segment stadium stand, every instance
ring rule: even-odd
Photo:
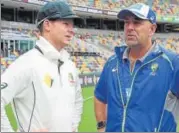
[[[114,51],[113,51],[115,46],[119,46],[124,45],[123,33],[121,32],[112,32],[108,31],[104,32],[104,33],[100,31],[96,32],[98,30],[91,31],[86,29],[80,29],[80,32],[82,32],[82,34],[78,33],[76,33],[70,44],[66,49],[69,52],[93,52],[98,53],[102,56],[98,57],[88,56],[72,56],[72,59],[75,63],[81,74],[93,73],[98,72],[96,73],[100,73],[107,58],[112,55]],[[163,34],[156,34],[156,38],[153,39],[156,40],[157,44],[160,44],[169,49],[175,52],[179,53],[179,37],[173,37],[177,35],[173,34],[168,34],[164,36]],[[20,55],[29,50],[22,49],[18,51],[17,49],[12,49],[9,57],[2,56],[2,60],[1,63],[3,71],[6,68]],[[2,33],[3,35],[9,33],[10,33],[16,36],[21,36],[26,37],[28,38],[33,37],[35,36],[31,34],[30,35],[28,30],[24,30],[18,31],[17,30],[11,31],[8,29],[2,29]],[[97,33],[95,35],[94,31]],[[31,46],[30,50],[33,47]],[[32,33],[34,32],[29,31]]]
[[[155,12],[160,15],[179,15],[178,0],[171,0],[173,1],[167,0],[81,0],[77,1],[73,0],[68,0],[68,2],[74,5],[83,6],[91,7],[95,8],[108,10],[119,11],[119,9],[121,9],[125,7],[133,4],[138,2],[143,3],[150,5]]]
[[[72,57],[71,57],[74,62],[79,70],[81,75],[94,74],[100,74],[104,64],[109,56],[111,56],[114,52],[114,47],[117,46],[125,45],[123,37],[122,27],[123,23],[118,21],[115,17],[110,18],[110,15],[102,17],[101,15],[94,13],[87,14],[87,13],[80,11],[79,14],[82,18],[81,20],[76,20],[75,36],[66,50],[71,53]],[[22,54],[33,48],[34,44],[37,39],[35,33],[37,32],[35,24],[35,20],[37,12],[37,8],[41,5],[49,1],[54,1],[52,0],[35,0],[31,1],[25,0],[14,0],[11,2],[15,2],[24,1],[19,4],[25,7],[16,7],[19,3],[8,3],[9,0],[2,0],[5,2],[1,6],[2,11],[1,20],[2,18],[1,25],[1,51],[1,70],[2,72],[16,59]],[[118,0],[65,0],[73,6],[77,6],[118,12],[121,9],[134,3],[139,2],[145,3],[149,5],[154,9],[158,16],[179,16],[179,0]],[[171,33],[171,27],[162,23],[158,23],[158,32],[154,39],[156,42],[173,51],[179,53],[179,37],[178,33]],[[172,24],[173,20],[169,22]],[[32,2],[29,5],[28,2]],[[114,16],[117,14],[113,14]]]
[[[156,12],[157,16],[157,32],[152,40],[155,40],[157,44],[162,46],[170,50],[179,54],[179,0],[64,0],[71,4],[74,10],[81,18],[74,21],[75,27],[75,35],[70,44],[66,49],[71,54],[71,58],[79,70],[80,75],[80,79],[81,85],[83,89],[84,101],[84,112],[81,124],[82,125],[79,130],[81,132],[97,132],[95,120],[93,112],[93,108],[91,108],[93,103],[94,87],[99,79],[100,74],[106,61],[107,61],[108,57],[114,54],[114,47],[119,46],[126,45],[123,36],[123,22],[119,21],[116,16],[118,11],[125,7],[138,2],[147,4]],[[33,48],[37,39],[38,39],[36,35],[39,32],[36,28],[36,18],[38,10],[41,6],[49,1],[56,1],[54,0],[0,0],[1,6],[1,53],[0,57],[1,63],[1,74],[21,55]],[[11,123],[15,128],[15,120],[10,119],[12,123]],[[9,113],[11,118],[13,114]],[[177,130],[179,133],[179,125]],[[9,110],[6,111],[10,112]]]

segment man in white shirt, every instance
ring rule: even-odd
[[[63,49],[71,40],[74,34],[73,27],[73,19],[77,17],[71,9],[71,8],[67,3],[60,1],[50,2],[43,6],[40,10],[37,17],[37,26],[40,32],[40,36],[36,44],[35,48],[29,51],[20,57],[10,65],[6,71],[2,74],[1,79],[2,83],[5,85],[1,91],[1,131],[4,132],[9,131],[13,131],[10,125],[4,110],[4,106],[12,102],[14,112],[16,116],[18,125],[18,130],[24,132],[38,131],[59,132],[68,132],[77,131],[81,117],[83,104],[83,100],[81,90],[80,82],[77,70],[74,63],[69,59],[69,54]]]

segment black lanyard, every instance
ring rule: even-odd
[[[59,59],[58,60],[58,71],[60,75],[60,68],[63,64],[64,62]],[[42,54],[44,55],[42,51],[39,47],[39,46],[36,45],[35,48],[36,49]]]
[[[35,48],[36,49],[42,54],[44,55],[42,51],[39,47],[39,46],[36,45]]]

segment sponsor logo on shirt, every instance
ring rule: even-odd
[[[112,72],[116,72],[117,70],[117,68],[113,68],[112,71]]]
[[[47,74],[44,76],[44,80],[43,80],[46,85],[47,85],[50,89],[53,83],[53,80],[49,74]]]
[[[3,82],[1,84],[1,89],[5,89],[8,85],[7,83]]]
[[[127,102],[129,100],[131,95],[131,91],[132,89],[130,88],[126,88],[126,90]]]

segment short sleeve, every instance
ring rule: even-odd
[[[101,74],[98,82],[95,88],[95,92],[94,93],[96,94],[94,94],[97,99],[102,102],[106,104],[107,102],[107,85],[106,81],[108,74],[107,76],[107,71],[108,67],[107,69],[107,63],[106,63]]]
[[[178,97],[176,98],[179,98],[179,54],[174,60],[174,64],[173,62],[174,66],[174,74],[171,86],[171,90],[174,95]]]

